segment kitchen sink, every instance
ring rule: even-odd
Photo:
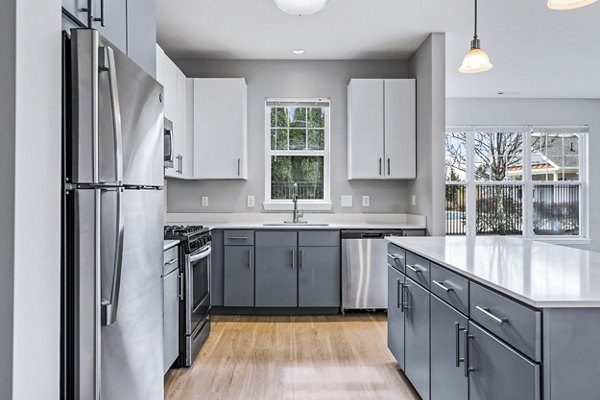
[[[299,222],[296,223],[292,222],[284,222],[282,223],[264,223],[263,226],[274,226],[272,227],[279,226],[277,227],[284,226],[329,226],[329,224],[325,223],[319,223]]]

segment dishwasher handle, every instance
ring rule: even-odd
[[[376,239],[385,237],[383,232],[364,232],[362,233],[361,234],[361,238],[370,239]]]

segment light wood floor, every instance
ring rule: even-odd
[[[257,400],[370,400],[381,399],[408,400],[419,399],[397,365],[386,345],[386,314],[373,314],[363,313],[331,316],[217,316],[213,318],[211,334],[191,368],[171,370],[165,377],[165,398],[171,400],[228,400],[232,399]]]

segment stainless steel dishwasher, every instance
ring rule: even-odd
[[[361,309],[387,309],[387,243],[384,236],[406,236],[423,235],[424,231],[409,231],[395,230],[342,230],[341,234],[342,244],[342,310]]]

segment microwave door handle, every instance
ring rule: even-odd
[[[117,318],[118,305],[120,292],[121,276],[123,261],[123,252],[124,248],[123,244],[124,234],[124,225],[122,207],[122,189],[118,188],[116,191],[117,207],[116,218],[117,222],[116,239],[115,254],[113,262],[113,271],[110,294],[110,300],[102,300],[102,325],[109,326],[116,322]]]
[[[120,186],[123,182],[123,142],[121,116],[119,95],[117,78],[113,48],[108,46],[104,46],[100,48],[100,72],[104,71],[108,72],[108,78],[112,116],[113,126],[114,142],[115,178],[116,184]]]

